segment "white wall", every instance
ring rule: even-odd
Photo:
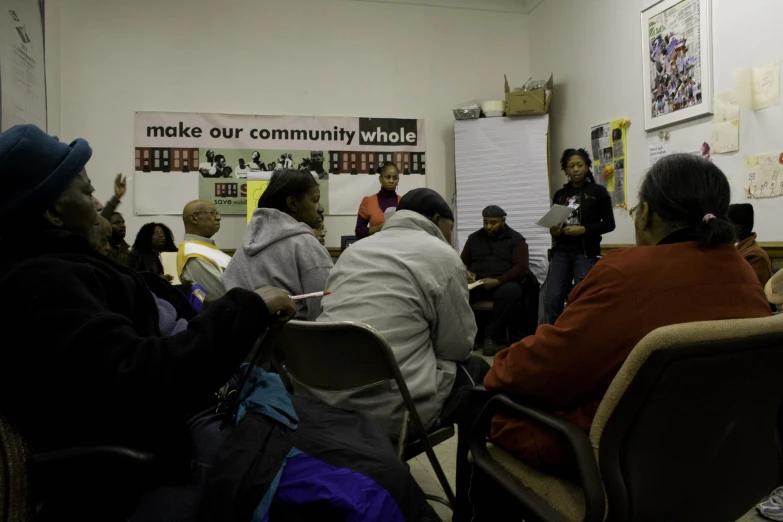
[[[553,71],[556,84],[551,113],[551,170],[553,191],[566,181],[558,165],[561,152],[568,147],[590,147],[590,126],[621,118],[630,118],[627,183],[629,194],[629,208],[635,203],[639,182],[647,168],[648,139],[657,140],[657,131],[648,136],[644,129],[640,14],[653,0],[547,0],[530,14],[531,75],[542,79]],[[783,59],[783,47],[778,40],[779,22],[783,17],[783,3],[779,0],[713,0],[713,44],[715,93],[733,88],[731,69]],[[741,115],[740,151],[729,155],[713,155],[714,162],[721,167],[732,182],[733,201],[745,202],[742,179],[744,156],[779,151],[783,146],[783,105],[757,112],[743,111]],[[753,200],[756,211],[756,227],[760,241],[783,241],[783,228],[779,227],[782,199]],[[685,151],[696,149],[710,137],[710,116],[671,127],[670,150]],[[606,236],[604,242],[610,244],[634,243],[633,225],[625,210],[616,209],[617,230]]]
[[[112,192],[112,177],[117,172],[132,173],[133,111],[146,110],[251,114],[378,116],[427,119],[427,184],[450,200],[454,190],[452,105],[472,98],[502,98],[502,77],[504,72],[520,83],[528,77],[527,18],[524,14],[456,8],[339,0],[193,0],[186,1],[136,0],[61,0],[61,138],[86,137],[95,152],[88,168],[99,197],[106,200]],[[178,238],[183,232],[181,221],[173,216],[133,216],[134,196],[131,190],[121,206],[132,237],[142,223],[157,219],[171,226]],[[216,242],[225,249],[238,246],[245,226],[243,217],[226,217]],[[327,217],[328,246],[339,246],[340,236],[354,233],[355,217]],[[477,7],[497,8],[509,4],[508,0],[475,1]]]

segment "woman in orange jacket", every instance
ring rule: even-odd
[[[384,213],[389,208],[396,207],[401,198],[395,193],[399,182],[399,171],[394,163],[386,162],[378,170],[381,190],[376,194],[363,198],[359,209],[355,231],[357,238],[361,239],[380,231],[385,223]]]

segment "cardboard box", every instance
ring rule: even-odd
[[[506,112],[506,116],[522,116],[547,114],[549,110],[553,89],[553,77],[552,74],[546,84],[546,89],[541,89],[522,92],[512,92],[507,79],[504,74],[505,82]]]

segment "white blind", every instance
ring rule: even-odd
[[[547,149],[548,115],[516,118],[489,118],[455,121],[456,201],[456,243],[461,252],[469,235],[482,227],[481,211],[488,205],[498,205],[506,211],[508,225],[524,236],[529,247],[531,270],[542,284],[548,271],[547,251],[551,245],[551,236],[547,230],[534,225],[547,212],[551,205],[549,190]]]

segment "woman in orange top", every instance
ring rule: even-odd
[[[399,172],[395,164],[386,161],[378,170],[381,189],[378,193],[370,196],[364,197],[359,208],[355,233],[358,239],[366,237],[380,231],[385,221],[384,212],[389,208],[396,207],[401,198],[397,195],[396,190],[399,180]]]

